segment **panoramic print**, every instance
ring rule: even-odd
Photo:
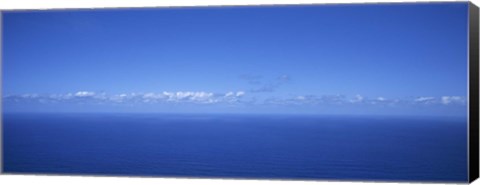
[[[447,182],[466,182],[467,176],[468,2],[449,3],[375,4],[268,6],[183,7],[160,8],[8,11],[3,13],[2,113],[3,135],[3,167],[5,173],[34,174],[184,177],[249,179],[348,180]]]

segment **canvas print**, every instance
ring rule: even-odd
[[[440,182],[466,182],[468,177],[467,151],[468,119],[468,2],[448,3],[372,4],[265,6],[183,7],[147,8],[7,11],[2,13],[2,136],[3,172],[15,174],[91,175],[262,179],[401,181]]]

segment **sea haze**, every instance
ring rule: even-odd
[[[65,113],[61,114],[41,113],[5,113],[3,120],[3,129],[4,173],[66,174],[78,174],[142,176],[209,177],[232,178],[304,179],[325,179],[399,181],[446,181],[465,182],[467,178],[467,122],[465,118],[446,118],[350,116],[250,115],[207,114],[161,114]]]

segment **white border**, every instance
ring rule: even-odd
[[[470,30],[471,32],[470,23],[470,16],[471,18],[470,6],[468,7],[467,20],[467,69],[467,96],[466,100],[467,110],[467,131],[466,129],[467,135],[467,171],[468,175],[467,176],[468,180],[470,180],[471,173],[470,172]]]
[[[419,1],[411,0],[204,0],[200,1],[196,0],[165,0],[161,1],[149,0],[62,0],[4,0],[0,2],[0,10],[48,9],[85,8],[99,8],[154,7],[189,6],[206,6],[210,5],[214,6],[223,5],[261,5],[284,4],[326,4],[351,3],[404,2],[429,2],[424,0]],[[416,183],[394,182],[390,183],[368,182],[349,182],[327,181],[301,181],[279,180],[243,180],[221,179],[189,179],[167,178],[123,177],[102,177],[80,176],[54,176],[32,175],[8,175],[2,174],[0,177],[0,184],[47,184],[58,185],[67,183],[72,185],[97,184],[117,184],[121,185],[132,184],[170,184],[175,185],[196,184],[201,185],[246,184],[316,184],[343,185],[360,184],[364,185],[385,184],[420,184],[427,185],[427,183]],[[480,0],[472,0],[473,4],[480,5]],[[451,2],[451,0],[433,0],[436,2]],[[480,180],[478,180],[472,185],[480,185]],[[2,50],[0,43],[0,57]],[[1,30],[0,32],[0,41],[1,39]],[[0,72],[2,70],[0,64]],[[2,93],[0,92],[0,98]]]
[[[277,4],[275,5],[284,4],[327,4],[350,3],[364,3],[393,2],[449,2],[456,1],[463,2],[467,0],[432,0],[428,1],[424,0],[417,1],[413,0],[201,0],[203,1],[195,0],[165,0],[161,1],[149,0],[81,0],[77,1],[61,0],[4,0],[3,4],[0,1],[0,10],[27,9],[54,9],[77,8],[103,8],[107,7],[111,8],[130,7],[159,7],[182,6],[207,6],[230,5],[268,5]]]

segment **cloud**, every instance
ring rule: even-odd
[[[423,97],[418,97],[413,100],[413,103],[418,104],[430,105],[432,104],[451,105],[463,105],[467,102],[466,101],[465,97],[459,96],[443,96],[439,97],[427,96],[421,96]]]
[[[374,98],[370,98],[360,95],[356,95],[352,97],[348,97],[343,95],[324,95],[320,96],[314,95],[299,95],[289,98],[268,98],[264,100],[265,104],[286,105],[284,106],[297,105],[325,105],[340,106],[357,105],[380,106],[402,106],[427,105],[431,106],[440,105],[461,105],[465,104],[465,98],[460,96],[444,96],[439,98],[428,96],[424,97],[410,98],[388,98],[381,96]]]
[[[23,94],[25,95],[21,95],[21,97],[26,98],[36,98],[40,96],[37,94]]]
[[[426,102],[435,100],[435,97],[419,97],[413,100],[416,102]]]
[[[322,97],[321,95],[320,101],[321,99],[321,103],[326,104],[342,104],[347,103],[346,98],[346,96],[342,95],[323,95]]]
[[[245,95],[245,92],[241,91],[237,92],[236,95],[237,97],[241,97],[241,96]]]
[[[107,97],[107,99],[109,99],[111,101],[119,103],[123,102],[128,96],[127,94],[119,94],[117,95],[112,95],[111,97]]]
[[[250,91],[251,92],[257,93],[264,92],[273,92],[283,85],[287,83],[291,80],[291,76],[283,74],[279,76],[274,79],[270,80],[263,80],[263,77],[259,75],[241,75],[241,79],[245,80],[250,84],[254,86]]]
[[[257,93],[260,92],[273,92],[278,86],[279,85],[271,84],[266,84],[262,86],[257,88],[252,89],[251,92]]]
[[[95,94],[94,92],[84,91],[80,91],[76,93],[75,92],[75,96],[80,97],[91,97],[95,95]]]
[[[230,97],[235,96],[235,93],[233,92],[227,92],[225,95],[225,97]]]
[[[429,96],[430,97],[419,97],[413,100],[414,102],[415,103],[420,104],[424,104],[428,105],[429,104],[433,104],[437,103],[437,98]]]
[[[442,96],[441,99],[441,103],[445,105],[452,104],[464,104],[465,102],[465,98],[458,96]]]
[[[292,98],[269,98],[265,99],[264,103],[270,105],[287,105],[285,106],[294,105],[338,105],[347,103],[345,96],[341,95],[325,95],[321,96],[311,95],[300,95]]]
[[[356,94],[354,98],[349,101],[352,103],[360,103],[364,101],[364,97],[360,95]]]
[[[149,103],[167,102],[184,103],[213,103],[217,101],[218,100],[216,100],[218,96],[213,93],[209,92],[197,91],[199,92],[191,91],[185,91],[171,92],[165,91],[161,93],[150,93],[140,94],[142,101],[142,102]]]
[[[298,97],[294,98],[300,101],[302,101],[306,99],[305,96],[296,96]]]
[[[443,96],[439,97],[427,96],[423,96],[412,98],[388,98],[381,96],[374,98],[370,98],[358,94],[350,97],[341,94],[333,95],[316,95],[312,94],[300,95],[293,95],[285,97],[267,97],[247,95],[246,91],[230,91],[222,93],[217,93],[202,91],[169,91],[141,93],[122,93],[116,94],[98,93],[90,91],[79,91],[74,93],[54,94],[42,94],[34,93],[15,95],[8,95],[3,97],[3,102],[16,103],[63,103],[86,104],[160,104],[216,104],[245,105],[260,106],[264,105],[297,106],[305,105],[312,106],[323,106],[327,105],[332,106],[359,106],[363,105],[368,106],[413,106],[418,105],[433,106],[437,105],[441,106],[460,105],[464,105],[466,101],[465,97],[459,96]]]
[[[263,77],[260,75],[244,74],[245,75],[240,75],[240,79],[242,79],[246,81],[250,84],[257,85],[255,84],[260,84]]]

